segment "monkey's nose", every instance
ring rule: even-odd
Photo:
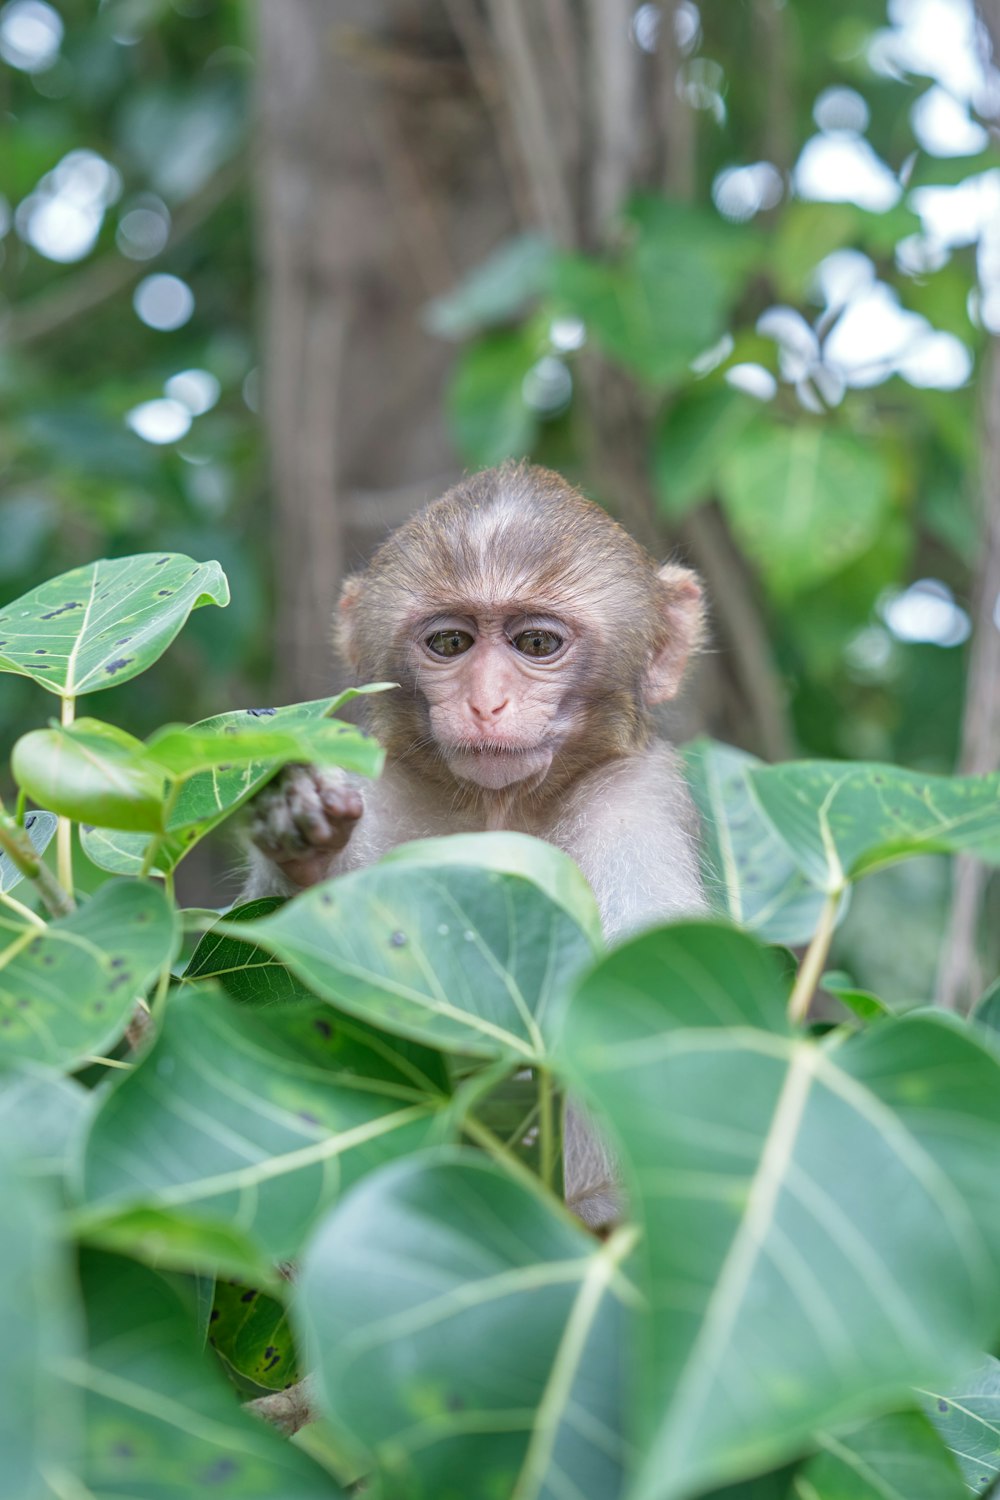
[[[489,722],[498,718],[508,704],[509,699],[505,697],[502,702],[491,708],[485,709],[470,701],[469,708],[474,718],[483,722]]]

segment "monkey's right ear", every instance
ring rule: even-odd
[[[356,673],[360,670],[360,645],[357,635],[357,608],[364,589],[364,574],[358,573],[347,577],[343,583],[334,624],[334,640],[338,652],[347,665]]]

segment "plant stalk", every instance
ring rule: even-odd
[[[38,914],[6,892],[0,890],[0,903],[12,910],[32,925],[44,930],[47,925]]]
[[[72,846],[72,821],[68,818],[59,816],[57,830],[57,867],[60,884],[72,899],[73,887]],[[75,720],[75,697],[68,696],[61,699],[61,722],[64,727],[69,727]]]
[[[56,918],[68,915],[75,909],[73,899],[56,879],[35,851],[25,830],[19,827],[5,810],[0,801],[0,851],[7,854],[23,876],[33,882],[47,911]]]
[[[551,1074],[545,1069],[538,1069],[537,1073],[538,1083],[540,1176],[545,1186],[551,1189],[553,1184],[555,1161],[554,1114],[553,1088]]]
[[[838,890],[827,894],[817,927],[798,972],[788,1004],[788,1017],[794,1023],[804,1022],[828,957],[836,922],[842,891]]]

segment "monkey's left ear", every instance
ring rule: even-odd
[[[679,690],[689,659],[703,642],[705,631],[705,608],[701,580],[693,571],[678,565],[668,563],[658,570],[659,611],[663,627],[662,644],[650,663],[645,682],[645,701],[653,705],[673,698]]]

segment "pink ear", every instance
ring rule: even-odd
[[[672,564],[666,564],[658,570],[660,615],[664,631],[663,643],[655,655],[647,672],[644,691],[645,701],[651,705],[672,699],[679,690],[689,658],[702,642],[705,628],[705,612],[702,586],[697,574],[686,568]]]
[[[338,610],[334,623],[334,638],[339,653],[347,665],[357,672],[360,667],[360,654],[356,628],[356,609],[364,589],[364,575],[359,573],[348,576],[344,581],[339,599]]]

